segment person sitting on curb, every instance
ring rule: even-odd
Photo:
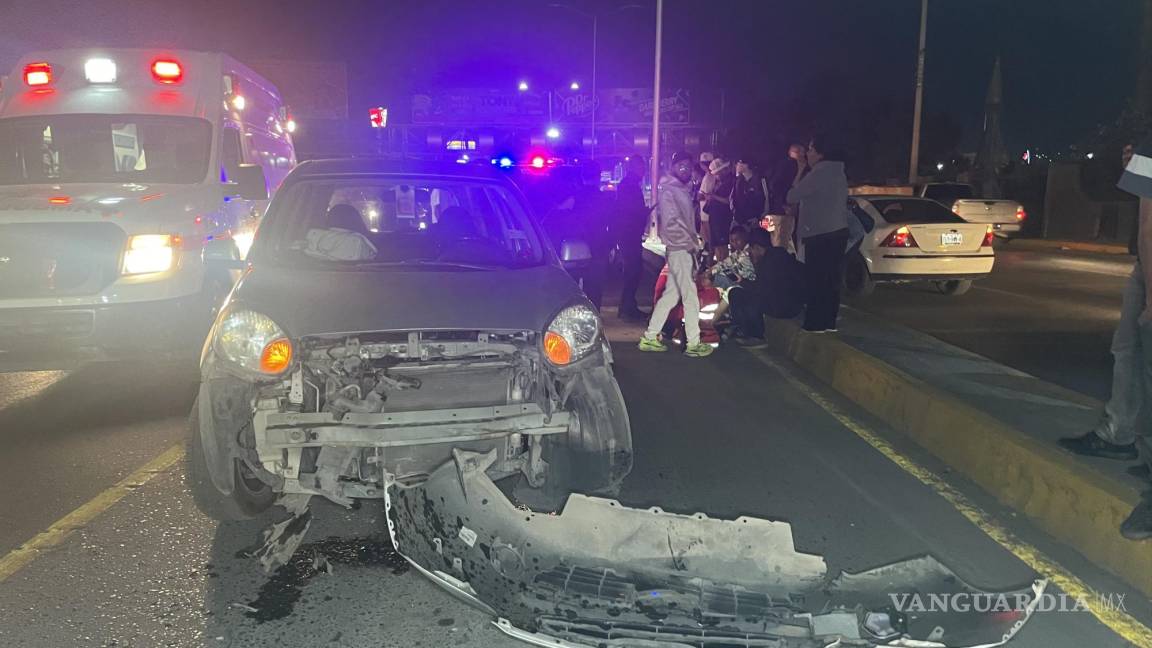
[[[660,341],[658,336],[670,313],[677,303],[683,303],[685,328],[687,341],[684,354],[689,357],[705,357],[713,353],[713,347],[700,341],[699,316],[699,304],[695,279],[696,254],[700,248],[699,237],[695,227],[695,214],[690,187],[692,176],[692,162],[682,157],[673,165],[671,172],[660,181],[658,199],[658,234],[666,249],[669,279],[664,291],[653,307],[647,330],[637,345],[642,352],[667,352],[667,346]]]
[[[1124,147],[1125,168],[1117,187],[1139,197],[1136,261],[1124,292],[1120,319],[1113,337],[1111,351],[1114,358],[1112,394],[1105,407],[1101,421],[1094,430],[1080,436],[1059,439],[1060,446],[1079,455],[1131,461],[1138,458],[1137,441],[1148,451],[1148,425],[1143,417],[1152,407],[1152,170],[1152,150],[1144,148],[1133,152],[1130,147]],[[1140,540],[1152,538],[1152,492],[1146,492],[1141,500],[1121,526],[1120,530],[1125,539]]]
[[[728,294],[731,290],[739,286],[741,282],[755,280],[756,275],[748,245],[748,230],[738,225],[732,228],[729,235],[729,253],[726,258],[709,268],[708,273],[714,286],[720,291],[721,301],[719,306],[713,317],[717,320],[721,319],[729,310]]]

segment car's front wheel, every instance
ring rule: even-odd
[[[194,403],[186,431],[185,474],[186,482],[198,509],[210,518],[220,521],[234,521],[254,518],[270,508],[276,499],[276,495],[272,488],[261,481],[239,460],[233,460],[234,484],[232,493],[227,495],[220,492],[213,483],[205,456],[199,417],[199,403]]]
[[[632,443],[628,416],[623,397],[610,369],[604,366],[582,372],[572,379],[576,381],[567,406],[574,420],[567,433],[545,436],[544,459],[549,465],[544,488],[546,493],[553,496],[565,496],[572,492],[592,493],[615,496],[632,467]]]
[[[971,288],[973,283],[972,280],[949,280],[947,281],[938,281],[933,283],[937,290],[943,295],[954,296],[962,295],[968,292]]]

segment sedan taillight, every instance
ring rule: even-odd
[[[906,227],[902,226],[891,233],[880,245],[880,247],[895,248],[910,248],[917,247],[917,244],[909,229]]]
[[[1018,206],[1016,212],[1016,217],[1017,221],[1021,221],[1025,220],[1027,215],[1025,210],[1022,206]]]
[[[984,238],[982,244],[983,247],[990,247],[993,245],[994,237],[994,228],[990,224],[987,228],[985,237]]]

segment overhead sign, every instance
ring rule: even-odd
[[[414,95],[412,107],[412,119],[414,123],[516,125],[538,126],[549,119],[562,123],[588,123],[592,121],[593,105],[596,105],[596,122],[608,124],[645,124],[652,120],[654,102],[651,89],[635,88],[631,89],[605,89],[595,93],[566,89],[552,93],[528,91],[501,91],[478,89],[464,89]],[[691,105],[689,90],[673,89],[663,93],[661,100],[661,121],[667,123],[689,123]]]

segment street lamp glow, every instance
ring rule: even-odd
[[[518,87],[519,91],[523,92],[528,90],[529,89],[529,85],[527,81],[520,81],[518,85]]]
[[[1090,160],[1094,158],[1094,153],[1090,152],[1086,154],[1086,158]]]
[[[573,81],[570,85],[570,90],[575,91],[581,90],[580,89],[580,85],[577,81]]]
[[[937,171],[941,171],[945,168],[943,167],[945,166],[943,162],[937,162],[936,167]]]
[[[557,127],[553,126],[548,128],[546,132],[546,136],[550,139],[558,139],[561,135],[561,131]]]

